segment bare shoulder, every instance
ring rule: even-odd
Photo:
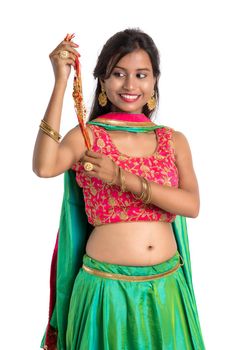
[[[176,159],[181,159],[186,157],[186,158],[190,157],[191,159],[191,151],[188,139],[187,138],[183,132],[176,130],[172,128],[169,129],[172,129],[172,142],[174,147]]]
[[[58,167],[61,167],[61,170],[66,169],[71,167],[73,163],[80,160],[84,154],[86,148],[84,140],[81,129],[79,125],[77,125],[68,131],[62,139],[60,144],[59,146],[57,164]]]
[[[196,193],[197,198],[199,195],[197,179],[193,165],[192,155],[189,143],[187,138],[183,132],[177,131],[173,129],[172,136],[172,142],[174,147],[175,153],[175,160],[177,168],[178,167],[180,188]]]
[[[76,159],[80,159],[84,152],[85,152],[86,148],[82,131],[79,125],[76,125],[76,126],[69,130],[62,140],[61,146],[65,147],[69,147],[72,149]],[[88,134],[92,145],[93,137],[91,129],[87,127]]]

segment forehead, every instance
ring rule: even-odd
[[[117,62],[116,66],[119,66],[123,68],[136,68],[134,69],[145,68],[152,69],[152,66],[150,58],[148,54],[145,50],[139,49],[136,50],[124,56]]]

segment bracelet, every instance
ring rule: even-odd
[[[40,124],[39,126],[41,130],[57,142],[59,143],[60,138],[61,140],[61,135],[49,125],[46,121],[42,119]]]
[[[152,191],[150,184],[145,178],[140,177],[140,179],[142,187],[142,191],[140,195],[140,196],[133,194],[133,197],[138,200],[141,200],[146,204],[150,203],[151,199]]]
[[[138,176],[139,180],[140,178],[141,186],[141,192],[140,196],[138,196],[134,194],[133,195],[134,198],[138,200],[143,200],[145,196],[147,188],[147,185],[144,178]]]
[[[58,137],[59,140],[61,137],[61,135],[48,124],[48,122],[43,119],[41,121],[41,125],[42,125],[49,130],[53,132],[52,133]]]
[[[107,184],[112,185],[114,185],[118,176],[119,170],[119,168],[113,160],[112,161],[115,167],[115,173],[113,179],[109,182],[107,182]]]
[[[40,126],[41,130],[45,132],[48,136],[52,137],[55,141],[59,142],[59,141],[61,137],[61,135],[49,125],[46,121],[42,119],[41,122]]]
[[[148,181],[148,195],[144,201],[145,204],[149,204],[151,202],[152,190],[150,183]]]
[[[142,200],[144,198],[145,194],[145,181],[144,183],[142,178],[138,176],[139,180],[140,178],[141,186],[141,192],[140,196],[138,196],[134,194],[133,195],[134,198],[138,200]]]
[[[40,127],[41,126],[45,129],[46,129],[51,132],[51,135],[53,135],[57,137],[59,141],[60,138],[61,140],[61,135],[59,135],[59,133],[55,130],[43,119],[41,121]]]
[[[41,126],[40,125],[40,129],[46,134],[56,141],[58,143],[60,142],[58,141],[57,137],[54,136],[51,131],[49,131],[43,127]]]
[[[123,193],[126,189],[126,185],[124,173],[123,174],[123,170],[120,166],[119,168],[120,178],[120,184],[121,190]]]

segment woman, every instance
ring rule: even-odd
[[[188,142],[183,133],[152,123],[150,117],[158,105],[159,54],[153,40],[142,31],[128,29],[112,36],[104,46],[94,71],[94,77],[98,79],[96,93],[87,128],[92,147],[87,151],[80,127],[76,126],[59,142],[59,133],[63,99],[71,69],[79,55],[74,42],[62,41],[50,55],[55,75],[55,85],[49,104],[38,133],[34,151],[33,170],[39,177],[52,177],[72,170],[76,177],[76,186],[83,189],[86,216],[92,231],[87,238],[82,256],[82,268],[76,271],[69,283],[57,272],[56,293],[56,303],[50,308],[49,329],[54,331],[56,346],[43,338],[42,346],[47,349],[167,349],[204,349],[194,295],[188,285],[182,268],[185,256],[180,255],[173,224],[177,216],[197,218],[199,210],[199,191]],[[57,266],[68,270],[69,244],[65,243]],[[61,214],[60,226],[65,232],[70,225],[64,223],[68,215]],[[63,301],[59,300],[64,285],[68,286]],[[60,233],[60,246],[63,239]],[[64,309],[60,315],[58,309]],[[71,202],[70,198],[64,205]]]

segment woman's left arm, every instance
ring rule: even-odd
[[[195,172],[193,167],[192,156],[189,144],[184,134],[178,131],[173,131],[173,139],[176,161],[176,165],[178,169],[179,177],[179,187],[177,188],[160,185],[150,181],[152,192],[151,203],[167,211],[175,214],[194,218],[198,216],[200,205],[200,201],[198,184]],[[141,192],[141,184],[138,177],[131,173],[124,171],[126,182],[127,190],[139,195]]]

